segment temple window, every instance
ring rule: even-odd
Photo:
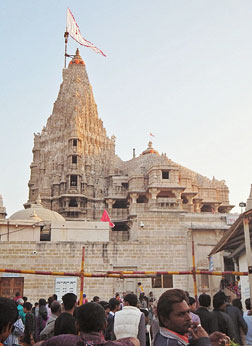
[[[77,139],[73,139],[73,146],[77,147]]]
[[[72,155],[72,164],[77,164],[77,155]]]
[[[152,278],[152,288],[173,288],[173,276],[169,274],[159,274],[154,278]]]
[[[162,170],[162,179],[169,179],[169,171],[165,170]]]
[[[78,204],[76,198],[71,198],[69,203],[69,207],[78,207]]]
[[[70,186],[73,187],[77,187],[77,175],[71,175],[70,178]]]

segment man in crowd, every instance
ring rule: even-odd
[[[217,328],[218,331],[224,333],[229,336],[232,341],[234,338],[234,325],[232,320],[230,316],[225,312],[226,310],[226,297],[224,293],[220,291],[214,295],[213,300],[213,305],[214,309],[213,313],[218,325]]]
[[[54,330],[55,322],[58,317],[61,313],[61,306],[59,302],[55,300],[55,301],[52,302],[51,307],[51,314],[46,324],[46,327],[41,331],[40,336],[40,340],[45,340],[51,338],[53,335],[54,337]]]
[[[77,300],[77,296],[73,293],[66,293],[62,298],[63,302],[64,312],[60,314],[60,316],[55,320],[54,331],[54,335],[56,336],[62,334],[76,334],[75,319],[73,315],[76,305]]]
[[[241,314],[239,309],[236,307],[230,304],[227,304],[226,307],[226,311],[227,313],[231,318],[233,322],[234,328],[234,341],[240,345],[242,345],[242,341],[240,331],[241,328],[246,336],[246,334],[248,330],[248,328],[246,323]]]
[[[116,312],[114,322],[114,332],[116,339],[119,339],[127,337],[133,337],[138,338],[140,342],[140,346],[146,346],[145,322],[145,317],[143,313],[137,308],[137,296],[131,292],[124,297],[124,306],[122,310]]]
[[[163,293],[159,299],[157,309],[158,316],[160,325],[160,329],[154,340],[154,346],[167,346],[168,344],[171,346],[188,346],[188,340],[187,333],[190,332],[193,338],[193,345],[202,346],[218,345],[221,340],[225,338],[225,335],[217,332],[213,334],[209,338],[207,333],[200,324],[196,325],[197,324],[192,325],[189,307],[187,301],[187,297],[184,291],[179,289],[172,289]]]
[[[217,320],[214,318],[214,314],[208,310],[211,304],[211,299],[210,295],[206,294],[201,294],[199,297],[199,307],[195,312],[200,318],[201,323],[203,327],[207,332],[209,334],[210,334],[218,330]]]
[[[248,327],[248,330],[246,334],[246,344],[248,345],[252,345],[252,313],[251,309],[250,298],[249,298],[245,300],[245,303],[247,311],[245,313],[244,311],[243,317]]]
[[[105,341],[102,336],[102,331],[104,330],[106,322],[105,318],[105,314],[104,310],[102,306],[94,302],[90,302],[80,306],[77,311],[77,328],[81,333],[78,335],[63,335],[55,336],[45,341],[41,341],[34,346],[77,346],[94,345],[117,346],[139,346],[139,342],[137,339],[133,338],[111,341]]]
[[[115,298],[111,298],[109,301],[109,307],[110,311],[107,318],[107,327],[105,333],[105,339],[107,340],[111,340],[114,327],[114,317],[116,312],[120,310],[120,301],[119,301]]]
[[[16,302],[7,298],[0,297],[0,346],[3,346],[3,343],[11,333],[14,328],[14,324],[18,318],[18,312]]]

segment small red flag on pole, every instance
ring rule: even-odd
[[[100,220],[100,221],[105,222],[109,222],[109,226],[113,228],[115,226],[111,220],[109,215],[107,211],[104,209],[102,216]]]

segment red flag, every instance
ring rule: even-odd
[[[102,216],[100,220],[100,221],[105,222],[109,222],[109,226],[113,228],[115,225],[113,224],[107,211],[104,209]]]

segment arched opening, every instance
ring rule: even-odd
[[[201,212],[210,212],[208,213],[213,212],[214,209],[213,208],[211,205],[203,205],[201,208]]]
[[[184,204],[188,204],[189,202],[186,196],[183,195],[181,196],[182,200],[183,205]]]
[[[157,196],[157,198],[176,198],[176,196],[173,192],[169,191],[161,191]]]
[[[71,198],[69,202],[69,207],[78,207],[78,204],[76,198]]]

